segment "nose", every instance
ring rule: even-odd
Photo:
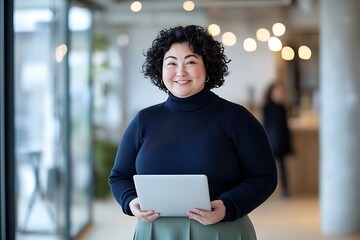
[[[183,77],[187,75],[187,73],[185,67],[185,66],[180,65],[177,70],[177,75],[176,73],[177,77]]]

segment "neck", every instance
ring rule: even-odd
[[[166,102],[166,107],[173,111],[178,112],[189,113],[199,111],[208,106],[208,105],[218,96],[213,93],[207,88],[205,88],[196,94],[186,98],[179,98],[175,96],[170,92],[169,93],[169,97]]]

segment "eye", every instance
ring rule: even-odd
[[[173,62],[169,62],[168,61],[167,66],[174,66],[177,65]]]
[[[190,61],[186,63],[189,65],[193,64],[197,64],[196,63],[195,61]]]

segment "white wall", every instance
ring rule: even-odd
[[[237,37],[237,43],[233,46],[229,47],[225,47],[225,53],[231,61],[228,66],[229,66],[230,75],[226,79],[225,84],[220,88],[213,91],[221,96],[229,100],[240,104],[247,105],[253,104],[257,105],[261,104],[263,92],[268,84],[276,76],[276,64],[274,55],[268,48],[266,43],[258,43],[258,49],[254,52],[246,52],[243,48],[243,39],[250,37],[254,37],[254,33],[256,30],[251,28],[244,22],[225,22],[220,24],[227,27],[223,31],[232,31]],[[252,88],[254,95],[252,99],[250,92]],[[222,39],[218,38],[216,39],[220,41]]]

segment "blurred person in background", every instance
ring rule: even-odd
[[[286,155],[292,153],[292,146],[290,132],[288,124],[287,114],[287,110],[285,104],[285,93],[283,84],[279,82],[273,82],[269,87],[266,93],[265,98],[264,104],[262,110],[263,124],[266,131],[268,135],[272,148],[273,152],[278,164],[280,175],[281,193],[284,198],[290,197],[288,186],[288,179],[286,167]]]
[[[142,69],[145,77],[150,79],[153,84],[169,95],[165,102],[145,108],[138,113],[127,128],[120,143],[112,170],[109,177],[109,182],[113,195],[122,208],[123,212],[138,219],[135,229],[134,239],[145,240],[172,239],[197,240],[201,239],[238,240],[256,240],[256,233],[248,214],[264,202],[275,190],[277,183],[276,163],[265,130],[259,121],[247,110],[242,106],[228,101],[213,93],[211,89],[222,86],[228,73],[228,60],[224,53],[224,46],[212,37],[205,28],[193,25],[185,27],[182,26],[161,30],[145,55],[146,59]],[[137,174],[205,174],[208,179],[212,211],[189,209],[187,217],[163,217],[154,210],[142,211],[132,177]]]

